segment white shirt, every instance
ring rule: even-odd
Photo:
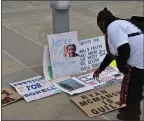
[[[131,23],[127,21],[123,20],[117,20],[113,22],[108,26],[107,32],[108,30],[108,42],[110,51],[113,55],[117,56],[118,54],[117,48],[122,45],[126,43],[129,43],[130,47],[130,56],[127,62],[130,66],[135,67],[142,69],[144,69],[144,34],[138,35],[132,37],[128,37],[128,34],[139,32],[141,32],[141,30]]]

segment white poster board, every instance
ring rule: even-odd
[[[79,44],[76,30],[75,32],[71,32],[63,33],[58,34],[48,35],[48,39],[50,55],[51,62],[53,73],[53,79],[58,78],[66,76],[73,74],[81,73],[80,72],[80,65],[79,48]]]
[[[85,83],[94,87],[94,88],[98,88],[106,86],[110,84],[115,83],[121,81],[123,77],[121,73],[118,72],[118,71],[111,67],[107,67],[99,76],[99,79],[98,80],[94,80],[93,78],[93,74],[94,72],[89,73],[84,75],[82,75],[78,77],[76,77],[76,78]]]
[[[80,50],[79,54],[80,52],[81,62],[81,72],[86,72],[88,70],[95,69],[93,68],[98,68],[100,64],[106,55],[107,52],[106,51],[104,36],[99,36],[101,37],[97,37],[84,40],[79,41],[80,46]]]
[[[87,72],[89,70],[98,68],[100,64],[104,58],[107,52],[106,51],[104,36],[99,36],[101,37],[97,37],[84,40],[79,41],[80,49],[79,48],[80,62],[80,72],[78,73]],[[52,80],[50,79],[55,79],[55,77],[53,77],[53,72],[51,64],[50,56],[48,46],[46,46],[44,47],[43,64],[43,70],[45,78],[49,80],[49,79]],[[71,71],[69,75],[73,74],[71,73]],[[61,72],[62,74],[62,71]]]
[[[44,79],[44,78],[40,76],[36,76],[38,77],[35,77],[28,79],[18,82],[10,83],[10,85],[14,87],[18,93],[19,94],[28,102],[36,100],[52,95],[60,93],[61,91],[53,85],[49,83],[49,81]]]
[[[73,77],[72,78],[68,78],[64,80],[60,80],[55,83],[54,85],[61,90],[71,95],[77,94],[80,93],[93,89],[93,86],[89,85],[86,84],[78,80],[77,78]]]

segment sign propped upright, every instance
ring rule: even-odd
[[[79,44],[78,40],[77,33],[76,31],[72,32],[62,33],[58,34],[48,35],[49,50],[50,52],[51,62],[53,73],[53,79],[59,78],[70,75],[79,73],[81,72],[80,67],[81,67],[80,63],[79,50]]]

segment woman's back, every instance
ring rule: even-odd
[[[108,26],[107,32],[108,30],[108,39],[110,46],[110,51],[112,51],[112,54],[118,53],[117,52],[118,45],[119,46],[123,44],[128,42],[130,46],[131,51],[130,56],[130,58],[128,60],[128,64],[130,64],[132,66],[139,67],[137,68],[144,69],[144,54],[143,56],[144,52],[144,34],[136,35],[137,36],[128,37],[128,34],[137,33],[137,32],[141,32],[141,30],[131,23],[127,21],[123,20],[117,20],[113,22]]]

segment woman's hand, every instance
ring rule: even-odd
[[[102,71],[99,69],[98,69],[94,72],[93,76],[94,80],[97,79],[99,79],[99,75]]]

